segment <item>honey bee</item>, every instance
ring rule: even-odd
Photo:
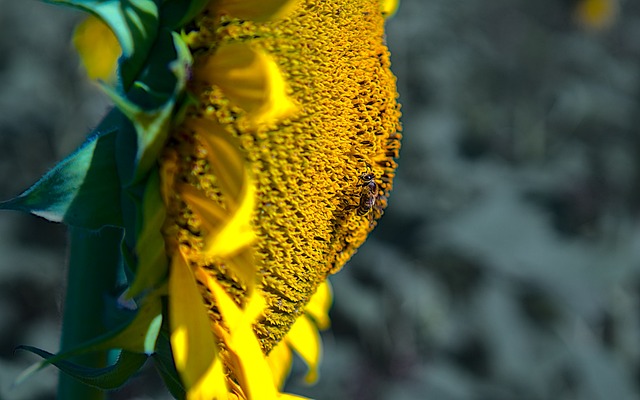
[[[356,187],[360,189],[358,204],[346,205],[344,211],[355,210],[357,216],[368,216],[370,227],[374,227],[374,221],[376,213],[381,216],[382,212],[382,206],[378,200],[384,199],[381,201],[385,202],[384,197],[380,194],[380,189],[375,176],[370,166],[366,161],[361,160],[366,164],[368,171],[359,176]]]
[[[372,210],[375,205],[376,201],[378,197],[378,186],[375,180],[375,175],[370,172],[362,175],[359,179],[363,182],[358,185],[362,187],[359,203],[356,209],[356,213],[360,216],[364,216]]]

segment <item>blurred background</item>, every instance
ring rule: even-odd
[[[403,0],[397,15],[387,23],[387,33],[403,107],[404,138],[395,189],[384,218],[358,254],[332,279],[335,295],[331,330],[324,334],[324,359],[319,383],[311,388],[300,384],[301,364],[297,364],[287,390],[321,400],[591,400],[640,399],[640,134],[640,2],[633,0]],[[0,199],[18,194],[78,145],[107,109],[107,102],[85,78],[70,44],[71,31],[80,14],[36,2],[0,0]],[[0,399],[54,399],[56,371],[50,367],[17,389],[9,389],[14,377],[36,357],[12,349],[20,343],[51,350],[57,349],[64,276],[66,236],[64,228],[27,215],[0,213]],[[114,399],[165,399],[160,383],[149,370],[115,395]]]

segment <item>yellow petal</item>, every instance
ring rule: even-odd
[[[208,256],[215,257],[225,257],[233,255],[253,242],[255,238],[255,234],[251,223],[255,205],[256,187],[247,177],[245,178],[248,183],[243,192],[240,205],[231,218],[224,226],[220,232],[212,238],[207,238],[207,243],[204,251]]]
[[[218,124],[210,120],[200,119],[192,121],[191,125],[196,133],[202,144],[207,151],[207,158],[216,177],[222,193],[234,203],[229,205],[229,208],[233,209],[237,207],[237,201],[241,191],[242,187],[245,183],[244,177],[245,163],[243,156],[240,151],[240,147],[236,140]]]
[[[206,64],[195,67],[197,81],[216,85],[220,87],[231,102],[248,112],[249,123],[254,126],[275,123],[294,114],[297,108],[293,101],[287,93],[287,86],[285,80],[273,58],[263,51],[255,50],[248,45],[243,43],[222,45],[212,57],[205,58]]]
[[[255,206],[256,189],[254,184],[250,181],[249,176],[245,175],[246,186],[241,194],[239,208],[230,216],[225,215],[226,211],[222,209],[220,205],[206,198],[203,194],[196,190],[181,188],[183,200],[199,215],[203,224],[208,231],[204,253],[208,257],[228,257],[234,255],[254,241],[255,235],[251,222]]]
[[[213,2],[213,7],[228,13],[233,16],[242,19],[246,19],[256,21],[263,21],[282,18],[291,13],[299,4],[299,0],[223,0],[218,2]]]
[[[180,186],[179,190],[183,199],[200,217],[203,224],[208,232],[204,252],[207,257],[225,257],[232,256],[253,242],[255,235],[251,222],[255,208],[256,187],[250,176],[243,157],[234,138],[216,123],[200,119],[192,121],[190,126],[196,133],[207,153],[207,158],[224,198],[226,208],[208,198],[200,191],[186,184]]]
[[[207,231],[207,235],[217,235],[224,225],[231,217],[228,210],[224,208],[219,204],[206,197],[204,193],[190,185],[182,183],[178,183],[176,187],[182,198],[190,207],[194,211],[199,215],[203,225]]]
[[[309,318],[305,315],[297,319],[285,338],[285,340],[301,357],[305,362],[309,368],[304,381],[311,384],[317,381],[318,377],[318,366],[320,362],[321,352],[321,340],[318,331]]]
[[[227,268],[235,274],[239,278],[246,289],[247,294],[251,295],[257,280],[257,270],[254,255],[251,246],[249,246],[229,257],[225,258],[224,262]]]
[[[318,288],[315,294],[311,298],[309,302],[305,307],[305,311],[315,322],[319,329],[323,330],[329,328],[330,322],[328,313],[332,303],[332,291],[331,286],[328,280],[325,280]]]
[[[282,393],[278,394],[278,400],[303,400],[308,399],[310,398],[295,395],[287,393]]]
[[[286,344],[283,340],[272,349],[267,358],[267,361],[273,374],[274,382],[279,389],[283,387],[286,379],[290,373],[293,357],[292,352],[287,343]]]
[[[259,295],[255,294],[244,311],[237,306],[233,300],[215,280],[209,277],[206,282],[207,287],[212,291],[222,318],[228,324],[229,334],[225,341],[228,352],[234,356],[236,368],[234,373],[245,396],[248,400],[276,400],[278,392],[270,368],[260,346],[259,342],[252,329],[252,325],[258,312],[264,308],[264,301]]]
[[[113,81],[116,75],[117,61],[122,52],[117,39],[109,27],[98,18],[92,15],[87,18],[76,27],[73,38],[73,43],[79,54],[82,62],[88,74],[91,79],[101,79],[107,81]]]
[[[381,9],[382,15],[386,18],[388,18],[394,15],[398,8],[400,0],[381,0]]]
[[[184,260],[181,253],[173,255],[169,282],[169,312],[171,331],[171,345],[176,367],[188,392],[187,398],[195,400],[226,399],[226,384],[221,362],[218,357],[217,347],[215,343],[206,309],[191,270]]]
[[[226,388],[226,381],[221,360],[217,359],[210,367],[198,382],[186,392],[186,400],[227,400],[228,396],[228,392]]]

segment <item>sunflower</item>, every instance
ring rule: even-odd
[[[310,319],[300,318],[311,298],[330,273],[337,271],[364,240],[384,209],[391,184],[399,142],[395,82],[389,70],[388,52],[383,44],[383,23],[379,3],[367,1],[342,2],[299,2],[286,17],[275,20],[248,13],[247,3],[212,3],[193,24],[189,40],[194,57],[192,92],[198,96],[198,105],[172,134],[161,161],[168,217],[164,232],[172,258],[171,277],[178,277],[177,269],[191,273],[200,286],[209,324],[186,327],[189,332],[201,331],[204,337],[213,328],[229,386],[245,390],[250,380],[238,376],[263,363],[256,359],[270,352],[281,340],[303,353],[305,348],[313,349],[305,358],[314,372],[319,354],[317,332]],[[261,297],[264,305],[244,324],[256,333],[236,341],[221,305],[228,294],[230,307],[248,308]],[[187,313],[184,302],[171,301],[171,324],[186,326],[178,317]],[[181,369],[186,380],[194,381],[203,374],[199,369],[192,378],[186,378],[194,370],[185,363]],[[362,177],[373,174],[376,193],[369,194]],[[255,348],[254,356],[239,357],[240,348]],[[376,196],[370,207],[360,205],[362,196]],[[175,352],[186,339],[181,335],[172,341]],[[169,298],[179,298],[172,293],[183,289],[171,286]],[[268,376],[263,372],[255,372],[255,376]],[[208,358],[216,358],[213,350]]]
[[[328,310],[332,300],[328,276],[340,270],[363,242],[385,210],[394,176],[400,141],[397,95],[384,36],[384,19],[395,11],[395,1],[364,0],[342,1],[273,1],[227,0],[190,2],[168,1],[159,9],[144,0],[138,0],[137,8],[124,5],[107,12],[98,7],[90,10],[99,17],[84,23],[74,39],[91,77],[109,78],[107,65],[121,52],[117,87],[104,86],[122,117],[114,129],[105,123],[85,148],[92,146],[90,160],[103,147],[115,152],[105,170],[118,171],[111,179],[118,211],[98,218],[83,217],[85,212],[76,212],[77,191],[54,206],[34,202],[32,193],[50,189],[49,178],[7,205],[41,215],[54,217],[71,225],[122,227],[121,261],[126,265],[127,287],[119,300],[135,302],[136,315],[128,326],[84,349],[120,348],[133,354],[153,354],[174,395],[191,399],[271,399],[296,397],[281,393],[295,351],[308,364],[307,383],[316,381],[322,348],[318,331],[329,327]],[[57,171],[69,174],[77,155],[63,161]],[[95,43],[103,43],[107,57],[96,61]],[[145,342],[127,343],[133,333],[142,331]],[[152,36],[155,31],[155,41],[145,46],[136,42]],[[89,168],[78,180],[86,184]],[[59,355],[47,361],[58,365]],[[127,30],[113,29],[125,23]],[[169,359],[160,356],[168,348]],[[109,29],[94,27],[104,22]]]

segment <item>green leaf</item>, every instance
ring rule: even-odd
[[[170,65],[170,68],[177,79],[176,86],[174,93],[175,97],[182,93],[186,87],[187,81],[190,73],[190,69],[193,63],[193,59],[190,51],[186,43],[183,39],[182,36],[172,31],[173,46],[174,45],[177,57]]]
[[[166,214],[165,206],[161,197],[160,188],[160,178],[156,168],[147,181],[142,203],[142,226],[137,229],[136,253],[138,256],[134,279],[127,293],[128,297],[132,298],[138,296],[143,290],[155,287],[167,277],[168,264],[162,232],[162,227],[164,223]]]
[[[120,206],[120,183],[116,167],[115,152],[116,129],[112,129],[92,136],[76,151],[58,164],[29,189],[16,198],[0,203],[0,209],[13,210],[28,212],[55,222],[64,222],[70,225],[92,230],[96,230],[104,226],[122,226]]]
[[[99,337],[79,345],[75,348],[60,354],[60,357],[66,358],[66,357],[88,352],[119,348],[134,352],[150,354],[154,352],[157,339],[162,322],[162,307],[160,298],[156,293],[152,293],[147,296],[131,321]]]
[[[132,318],[118,327],[103,335],[80,344],[75,347],[58,354],[54,360],[63,359],[77,355],[92,352],[113,349],[122,349],[133,352],[139,353],[152,354],[155,350],[156,343],[162,323],[162,304],[158,293],[150,293],[144,300],[137,312],[132,312]]]
[[[36,372],[48,365],[54,365],[66,372],[71,374],[84,372],[80,370],[74,370],[78,365],[67,361],[68,358],[81,354],[112,349],[123,349],[123,354],[132,353],[142,354],[145,358],[154,352],[159,333],[162,326],[162,303],[160,297],[157,293],[151,293],[145,298],[144,302],[134,317],[132,321],[101,336],[81,344],[76,347],[57,354],[52,354],[45,351],[28,346],[19,346],[18,349],[25,349],[40,355],[45,359],[33,365],[21,374],[15,383],[20,383]],[[90,374],[82,376],[87,379],[95,376]],[[92,369],[96,371],[108,372],[110,371]]]
[[[135,129],[137,144],[137,150],[136,159],[133,168],[128,177],[122,179],[130,180],[124,183],[129,186],[139,182],[149,170],[153,167],[168,136],[169,131],[172,106],[169,102],[159,109],[148,111],[122,96],[110,87],[103,85],[103,89],[119,109],[132,123]]]
[[[177,30],[185,25],[201,12],[210,0],[165,0],[161,6],[161,21],[162,25],[168,26],[172,29]]]
[[[191,55],[185,43],[179,35],[167,31],[162,34],[151,57],[167,58],[168,51],[165,46],[170,46],[173,57],[165,62],[149,62],[153,65],[168,65],[171,80],[164,76],[163,71],[147,70],[143,72],[142,80],[136,83],[134,91],[128,97],[120,94],[115,90],[106,85],[102,86],[107,95],[112,99],[116,106],[131,122],[135,129],[137,148],[136,159],[131,171],[131,180],[125,183],[130,186],[140,182],[154,166],[163,148],[171,127],[177,123],[173,117],[179,109],[184,96],[189,69],[192,64]],[[139,104],[155,104],[161,104],[151,110]],[[172,86],[167,88],[167,82],[172,82]]]
[[[158,338],[157,351],[152,356],[155,362],[154,364],[162,377],[165,384],[170,392],[176,399],[183,400],[186,396],[185,390],[175,366],[171,349],[170,340],[168,334],[163,330]]]
[[[36,363],[22,373],[16,380],[15,385],[20,384],[44,366],[51,364],[55,366],[65,373],[86,384],[104,390],[111,390],[119,388],[131,378],[144,364],[148,357],[147,355],[125,351],[121,352],[115,364],[105,368],[90,368],[58,358],[58,356],[43,350],[30,346],[19,346],[18,349],[25,350],[45,358],[42,362]]]
[[[162,319],[161,301],[158,295],[149,294],[136,314],[134,320],[122,329],[114,331],[92,341],[80,347],[80,351],[93,351],[106,349],[119,348],[134,352],[150,354],[154,352],[157,339],[161,326],[163,318]]]

